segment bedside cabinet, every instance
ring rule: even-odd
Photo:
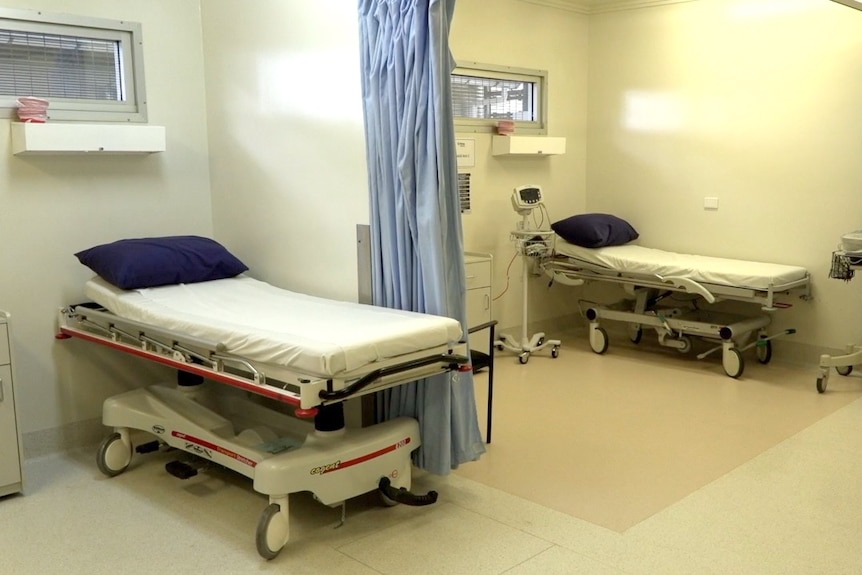
[[[467,321],[468,328],[489,322],[491,318],[491,293],[492,255],[472,252],[465,252]],[[490,350],[488,338],[480,334],[472,334],[470,338],[470,348],[488,354]]]
[[[20,433],[17,423],[17,417],[12,365],[10,323],[8,314],[0,310],[0,496],[21,492],[23,488],[21,465],[23,452]]]

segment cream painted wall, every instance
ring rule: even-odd
[[[215,233],[248,254],[248,262],[256,276],[289,288],[341,299],[357,298],[355,225],[368,223],[367,177],[359,74],[358,23],[354,1],[263,2],[237,19],[235,3],[225,0],[202,2]],[[463,218],[466,248],[495,254],[495,295],[503,291],[506,281],[506,268],[514,253],[507,231],[518,219],[508,203],[512,187],[526,183],[544,184],[552,216],[580,212],[584,203],[587,18],[573,13],[511,0],[501,0],[492,15],[479,0],[458,0],[450,40],[455,58],[549,70],[552,83],[550,134],[568,137],[568,155],[551,158],[491,158],[489,134],[460,134],[476,140],[477,163],[474,169],[474,210]],[[520,263],[512,265],[509,291],[495,303],[494,315],[504,327],[520,325]],[[561,289],[534,298],[531,321],[557,316],[569,298]],[[524,22],[529,28],[544,31],[540,36],[522,35]],[[569,60],[555,56],[562,50],[577,55]],[[543,279],[535,280],[537,293],[547,284]]]
[[[143,156],[53,156],[31,157],[11,155],[8,120],[0,120],[0,267],[0,307],[12,313],[14,354],[22,431],[29,433],[100,417],[102,400],[110,395],[165,375],[147,364],[79,341],[54,341],[56,310],[67,304],[83,301],[83,284],[92,274],[73,257],[74,251],[125,237],[178,234],[212,234],[199,6],[196,0],[4,0],[2,6],[142,22],[150,124],[166,126],[167,152]]]
[[[814,274],[816,301],[778,315],[800,330],[796,339],[811,345],[838,347],[862,337],[851,318],[860,315],[859,285],[827,279],[829,256],[841,233],[860,227],[862,167],[858,160],[862,130],[862,17],[846,8],[823,0],[705,0],[591,16],[515,0],[498,0],[490,12],[484,0],[457,0],[451,43],[456,59],[550,70],[550,135],[567,137],[567,154],[548,158],[499,158],[490,156],[490,134],[458,134],[477,141],[472,213],[463,217],[466,248],[495,255],[495,296],[504,291],[514,249],[507,235],[518,219],[508,201],[514,185],[543,184],[552,221],[584,210],[615,212],[631,220],[651,244],[667,248],[806,265]],[[263,280],[344,300],[356,298],[355,225],[369,220],[354,1],[348,0],[259,1],[255,10],[240,10],[229,0],[40,0],[6,0],[3,5],[143,22],[150,122],[167,127],[167,153],[129,157],[14,157],[9,150],[8,122],[0,120],[0,262],[5,273],[0,286],[0,308],[12,312],[23,431],[34,432],[98,418],[104,397],[166,375],[149,364],[75,341],[54,342],[54,310],[82,298],[82,284],[91,274],[71,256],[78,249],[123,237],[184,233],[215,234]],[[536,278],[531,283],[531,321],[542,321],[573,313],[576,291]],[[509,272],[509,288],[493,307],[502,327],[518,327],[521,315],[520,268],[516,261]],[[338,77],[341,98],[329,100],[330,86],[316,90],[310,81],[326,83]],[[704,212],[701,201],[707,195],[721,198],[718,212]],[[766,14],[756,11],[782,6],[794,9]]]
[[[522,300],[521,263],[509,238],[509,233],[521,218],[511,208],[510,197],[515,186],[537,183],[543,187],[546,205],[552,222],[583,211],[585,207],[588,29],[588,17],[569,11],[513,0],[498,0],[490,11],[486,0],[457,0],[450,42],[455,60],[546,70],[549,75],[549,135],[566,137],[567,150],[565,155],[527,158],[491,156],[491,133],[459,133],[456,137],[475,140],[475,167],[461,169],[471,173],[472,210],[462,218],[466,250],[490,253],[494,256],[493,285],[493,316],[503,329],[516,328],[522,324]],[[528,288],[530,297],[529,322],[540,322],[576,312],[569,288],[555,287],[549,290],[547,277],[541,276],[532,279]]]
[[[811,270],[815,300],[774,315],[777,325],[797,327],[793,342],[837,349],[862,338],[862,284],[828,279],[831,253],[843,233],[862,228],[862,14],[835,3],[821,0],[703,0],[678,4],[597,15],[590,19],[589,96],[587,210],[614,213],[632,221],[646,245],[678,251],[800,265]],[[704,211],[703,203],[706,196],[720,198],[718,211]],[[813,351],[807,361],[818,361]]]
[[[327,297],[356,301],[357,294],[356,224],[368,224],[368,194],[359,62],[358,17],[355,0],[258,0],[252,9],[238,9],[235,0],[208,0],[201,2],[206,60],[206,83],[214,225],[218,236],[243,252],[254,276],[283,287]]]

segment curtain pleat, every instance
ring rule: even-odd
[[[373,300],[375,305],[458,318],[466,337],[465,281],[452,106],[450,95],[450,75],[454,65],[447,45],[455,0],[359,0],[361,67],[370,197]],[[477,459],[485,450],[478,427],[472,373],[438,375],[378,393],[378,415],[384,420],[404,415],[416,418],[420,423],[422,446],[413,454],[416,466],[443,475],[462,463]]]

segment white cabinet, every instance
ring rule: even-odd
[[[10,341],[9,322],[9,316],[4,312],[0,311],[0,496],[16,493],[23,490],[23,485],[21,468],[22,452],[21,438],[17,423],[15,396],[13,381]]]
[[[532,136],[512,136],[492,136],[492,155],[497,156],[544,156],[564,154],[566,150],[566,137]]]
[[[11,122],[12,154],[36,155],[41,154],[53,155],[60,154],[127,154],[164,152],[166,148],[164,126],[117,124],[91,124],[27,123]]]
[[[492,256],[488,254],[465,252],[467,322],[468,328],[476,326],[491,320],[491,290]],[[470,335],[470,348],[488,354],[490,350],[488,332],[482,331]]]

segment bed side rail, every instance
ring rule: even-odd
[[[60,309],[57,339],[74,337],[102,345],[215,381],[226,384],[306,410],[310,410],[324,403],[333,403],[449,371],[467,371],[471,369],[465,343],[443,345],[375,363],[367,368],[329,378],[298,373],[282,366],[263,364],[227,353],[223,344],[183,335],[146,324],[121,318],[103,308],[81,304]]]
[[[373,370],[358,380],[338,390],[330,391],[321,391],[319,395],[321,399],[330,401],[335,400],[341,400],[358,394],[376,382],[391,376],[398,376],[409,372],[412,375],[416,369],[432,366],[445,372],[454,371],[469,371],[473,369],[465,355],[444,354],[424,357],[390,366]]]
[[[687,278],[668,276],[630,274],[611,270],[600,270],[587,268],[570,261],[557,258],[547,261],[542,266],[546,274],[554,281],[559,281],[565,285],[576,285],[580,282],[600,281],[614,283],[635,288],[640,287],[669,290],[697,295],[712,303],[722,300],[731,300],[759,304],[767,312],[786,306],[779,305],[775,300],[776,296],[796,291],[801,291],[800,298],[804,300],[810,300],[810,276],[786,284],[772,285],[764,289],[701,283]]]
[[[689,293],[699,295],[710,303],[714,303],[717,299],[716,295],[702,284],[692,279],[674,276],[640,275],[625,273],[612,270],[598,270],[586,268],[576,264],[557,259],[551,260],[542,265],[546,273],[554,280],[567,285],[577,285],[577,281],[583,282],[598,281],[609,282],[636,287],[648,287]]]
[[[79,338],[209,379],[234,386],[269,398],[296,406],[301,405],[301,394],[291,389],[268,385],[265,373],[243,359],[226,355],[222,344],[192,337],[178,338],[176,334],[155,327],[130,320],[124,320],[105,310],[84,305],[76,305],[60,309],[57,339]],[[247,371],[248,375],[226,371],[226,364],[233,363]]]

